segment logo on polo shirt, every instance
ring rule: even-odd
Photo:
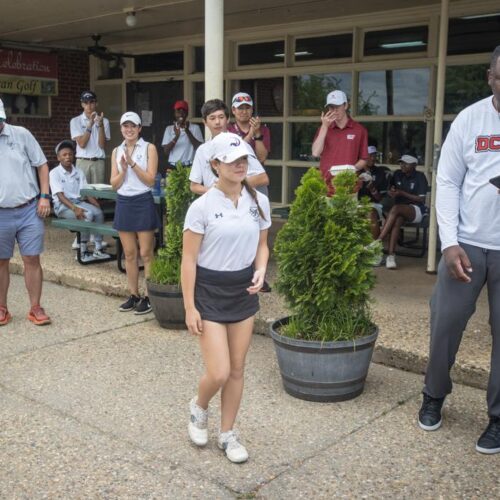
[[[354,140],[356,136],[355,134],[347,134],[347,139],[350,140]]]
[[[221,218],[223,217],[223,213],[221,211],[220,213],[216,213],[214,214],[216,219]]]
[[[256,207],[250,207],[249,212],[252,218],[256,221],[259,219],[259,215],[258,208]]]

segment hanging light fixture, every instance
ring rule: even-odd
[[[137,21],[136,12],[133,10],[128,10],[127,13],[125,21],[127,26],[133,28],[131,27],[135,27],[137,25]]]

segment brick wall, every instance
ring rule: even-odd
[[[67,53],[59,52],[58,57],[58,85],[59,95],[51,98],[51,118],[11,117],[7,118],[10,123],[23,126],[30,130],[39,142],[49,162],[49,166],[53,166],[56,161],[54,150],[55,145],[62,140],[70,138],[69,121],[82,112],[79,97],[82,91],[89,88],[89,66],[87,53]]]

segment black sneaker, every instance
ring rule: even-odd
[[[489,423],[486,429],[480,437],[477,442],[476,446],[476,450],[481,453],[488,454],[494,454],[500,452],[500,416],[491,416]]]
[[[134,295],[130,295],[127,301],[120,305],[119,310],[123,312],[130,311],[136,308],[140,301],[140,297]]]
[[[136,307],[136,309],[134,313],[135,315],[139,315],[146,314],[152,311],[152,308],[148,296],[144,296],[146,297],[141,298],[139,302]]]
[[[419,425],[423,430],[430,431],[438,430],[442,423],[441,411],[445,398],[434,398],[424,393],[423,394],[423,402],[419,414],[418,421]]]

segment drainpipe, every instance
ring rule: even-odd
[[[449,0],[441,0],[441,8],[439,34],[439,45],[437,75],[437,81],[434,132],[433,151],[432,179],[429,236],[427,267],[427,273],[436,273],[436,251],[437,235],[436,206],[436,177],[442,141],[443,118],[444,106],[444,96],[446,72],[447,43],[448,31],[448,14]]]

